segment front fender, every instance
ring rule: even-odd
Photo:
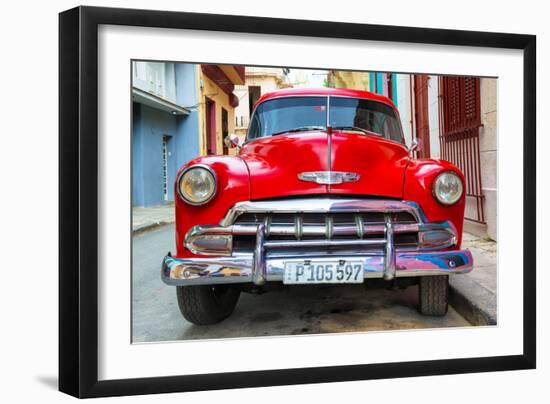
[[[183,244],[185,235],[191,227],[197,224],[217,224],[234,204],[241,201],[250,200],[250,188],[249,173],[246,165],[241,158],[229,156],[206,156],[194,159],[182,167],[176,176],[175,193],[176,248],[178,257],[188,257],[193,255]],[[177,188],[179,176],[184,169],[195,164],[207,165],[215,171],[217,178],[217,191],[213,199],[204,205],[198,206],[189,205],[179,196]]]
[[[443,160],[421,159],[419,160],[411,160],[406,169],[403,193],[403,199],[417,202],[421,207],[430,222],[444,221],[448,220],[453,224],[457,232],[457,240],[459,249],[461,244],[464,218],[465,200],[466,186],[463,173],[455,165]],[[463,183],[464,194],[456,204],[450,206],[444,205],[438,202],[433,195],[432,189],[436,176],[445,171],[453,171],[460,177]]]

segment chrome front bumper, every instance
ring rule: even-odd
[[[395,257],[395,265],[388,269],[384,256],[369,255],[361,256],[337,256],[314,258],[316,257],[287,257],[281,258],[266,256],[262,261],[256,260],[253,254],[248,254],[236,257],[179,259],[167,255],[164,259],[162,265],[162,278],[165,283],[172,285],[186,286],[191,285],[206,285],[240,283],[253,283],[260,286],[266,282],[283,282],[285,262],[308,259],[315,260],[364,260],[364,278],[379,278],[392,279],[396,277],[408,277],[432,275],[442,275],[466,273],[473,269],[473,259],[469,250],[455,250],[453,251],[425,252],[396,252]]]
[[[449,222],[429,223],[420,207],[413,202],[381,200],[324,198],[303,200],[298,199],[282,201],[240,202],[230,209],[219,225],[195,226],[186,235],[185,244],[188,249],[198,255],[213,255],[213,258],[176,258],[168,255],[163,259],[161,275],[164,282],[171,285],[197,285],[243,283],[262,285],[267,282],[282,282],[286,262],[311,260],[342,261],[362,259],[364,264],[364,278],[380,278],[391,280],[397,277],[405,277],[467,273],[473,269],[472,254],[467,250],[451,250],[456,244],[456,231]],[[267,220],[256,224],[239,225],[236,220],[241,214],[250,213],[274,212],[329,213],[325,226],[305,226],[299,219],[292,227],[276,225]],[[340,212],[362,213],[371,211],[385,214],[385,222],[378,224],[364,223],[361,219],[353,226],[335,226],[329,215]],[[255,247],[253,251],[235,252],[231,245],[231,236],[242,235],[255,235]],[[394,239],[397,235],[411,231],[418,232],[420,243],[416,248],[403,249],[395,246]],[[414,223],[395,223],[390,216],[396,212],[406,212],[414,217]],[[269,239],[270,235],[295,235],[295,240]],[[326,239],[302,239],[302,235],[317,236],[326,234]],[[354,235],[358,238],[339,239],[332,236]],[[346,250],[327,252],[334,248],[343,248]]]

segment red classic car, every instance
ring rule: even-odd
[[[162,265],[162,278],[165,283],[176,286],[178,303],[183,316],[193,324],[213,324],[231,315],[241,291],[259,291],[275,283],[287,285],[306,284],[362,283],[374,278],[384,279],[389,286],[419,285],[419,309],[422,314],[438,316],[446,314],[448,305],[448,275],[469,272],[474,265],[470,251],[461,249],[463,220],[465,204],[464,177],[458,168],[446,161],[413,158],[416,142],[410,148],[406,147],[397,110],[389,98],[367,92],[345,89],[288,89],[265,94],[255,105],[245,143],[241,147],[234,136],[227,143],[239,148],[238,156],[206,156],[197,158],[182,167],[176,180],[176,255],[166,255]]]

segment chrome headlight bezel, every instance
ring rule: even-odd
[[[217,176],[214,170],[210,167],[206,165],[202,164],[195,164],[184,169],[180,174],[177,180],[177,190],[178,194],[182,200],[186,203],[190,205],[197,206],[203,205],[207,203],[212,200],[217,193]],[[203,170],[207,172],[207,175],[210,175],[213,186],[211,191],[206,198],[199,200],[194,200],[189,197],[182,189],[182,182],[185,178],[187,174],[188,175],[194,170]]]
[[[433,198],[441,204],[446,206],[450,206],[455,204],[460,201],[464,193],[464,185],[462,180],[458,174],[453,171],[444,171],[437,175],[433,183],[432,188]],[[446,199],[441,197],[441,193],[438,188],[441,186],[443,178],[447,176],[451,176],[454,177],[459,185],[459,191],[456,196],[452,199]]]

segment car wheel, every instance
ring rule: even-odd
[[[423,276],[419,278],[419,310],[421,314],[429,316],[444,316],[448,310],[448,278],[447,274],[442,276]]]
[[[240,289],[228,286],[204,286],[181,286],[177,287],[177,296],[179,308],[182,314],[187,321],[197,325],[206,325],[218,323],[227,318],[233,311],[237,303],[240,293]]]

